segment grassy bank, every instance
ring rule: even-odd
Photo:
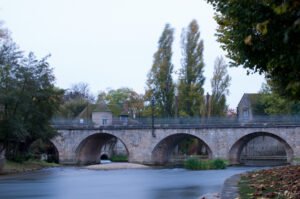
[[[54,163],[49,163],[44,161],[34,160],[30,160],[20,163],[11,161],[7,161],[5,162],[3,170],[0,173],[2,175],[17,173],[31,171],[40,169],[48,167],[52,167],[59,166],[58,164]]]
[[[264,170],[249,173],[242,176],[238,186],[239,186],[240,199],[266,198],[271,199],[271,198],[282,199],[294,199],[299,198],[300,194],[300,165],[296,166],[290,166],[280,167]]]

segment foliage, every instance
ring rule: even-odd
[[[228,75],[227,70],[227,66],[223,57],[217,57],[215,61],[213,76],[211,80],[212,93],[210,103],[210,115],[213,116],[225,116],[227,111],[226,99],[226,95],[228,95],[229,91],[228,87],[230,86],[231,77]]]
[[[300,181],[299,183],[300,175],[300,166],[286,166],[284,167],[280,167],[269,169],[252,172],[248,174],[242,176],[238,186],[239,186],[239,190],[241,198],[246,199],[257,198],[261,197],[262,198],[270,198],[285,199],[289,199],[298,198],[300,194]]]
[[[186,169],[195,170],[201,170],[218,169],[224,169],[226,168],[226,164],[224,160],[219,159],[209,160],[201,160],[193,158],[190,158],[184,162],[184,166]]]
[[[203,151],[202,152],[203,142],[196,138],[192,137],[188,137],[188,138],[181,139],[181,140],[178,144],[177,153],[181,154],[190,155],[205,155]]]
[[[97,104],[103,102],[108,105],[109,108],[112,112],[114,116],[118,116],[122,114],[127,114],[131,117],[135,117],[140,114],[144,107],[143,98],[143,96],[135,92],[134,90],[124,87],[125,88],[120,88],[115,90],[111,89],[107,93],[103,92],[100,93],[97,100]]]
[[[35,170],[48,167],[55,167],[59,166],[58,164],[54,163],[50,163],[43,161],[31,160],[29,160],[21,163],[10,161],[6,161],[3,169],[2,173],[13,173],[24,172],[28,171]]]
[[[216,169],[225,169],[226,167],[226,162],[224,160],[220,159],[216,159],[214,160],[213,161],[213,167]]]
[[[272,90],[272,86],[270,81],[268,84],[264,84],[262,89],[260,92],[261,95],[259,95],[253,108],[253,111],[255,115],[288,115],[292,114],[292,115],[300,113],[300,102],[299,100],[297,101],[284,98]]]
[[[184,166],[186,169],[195,170],[200,170],[198,169],[202,168],[201,161],[198,161],[200,160],[193,158],[191,158],[189,159],[184,162]]]
[[[109,159],[113,162],[128,162],[128,157],[125,155],[114,155]]]
[[[90,92],[89,87],[87,83],[81,83],[83,82],[75,84],[69,89],[65,90],[63,101],[63,102],[60,106],[59,112],[56,115],[56,117],[69,118],[75,118],[80,113],[81,113],[86,106],[94,101],[94,97],[93,96]]]
[[[300,99],[300,81],[299,77],[300,59],[300,17],[299,15],[300,5],[299,1],[293,0],[280,1],[276,0],[249,1],[243,0],[239,1],[225,0],[206,0],[213,5],[217,13],[215,18],[219,26],[217,31],[218,41],[222,43],[222,48],[227,51],[229,58],[233,60],[231,66],[238,66],[242,65],[250,71],[263,73],[274,82],[274,87],[279,94],[285,97],[298,100]]]
[[[200,37],[199,27],[196,20],[194,20],[189,24],[188,28],[183,31],[182,36],[182,52],[183,56],[182,63],[182,67],[180,71],[179,83],[178,87],[179,101],[179,115],[184,116],[199,116],[203,107],[203,92],[204,94],[203,86],[205,79],[203,75],[204,62],[203,59],[203,42]]]
[[[174,32],[173,28],[171,28],[169,24],[166,24],[158,43],[158,49],[154,55],[154,59],[152,67],[148,74],[147,85],[146,98],[149,102],[153,97],[155,102],[155,103],[159,112],[161,116],[169,117],[174,115],[173,107],[174,95],[174,86],[172,77],[173,69],[173,64],[171,63],[172,55],[172,44],[174,39],[173,36]]]
[[[48,162],[54,162],[58,163],[59,162],[57,149],[55,147],[50,141],[44,141],[40,139],[36,140],[30,145],[28,152],[28,155],[29,159],[44,160]],[[42,158],[44,154],[48,155],[43,158]]]
[[[62,98],[63,91],[54,87],[54,75],[47,61],[47,57],[39,60],[31,53],[25,57],[13,42],[9,40],[1,43],[0,48],[0,103],[2,107],[0,125],[0,143],[3,143],[9,158],[17,157],[17,154],[24,154],[32,141],[40,138],[46,140],[53,137],[56,133],[54,129],[50,125],[50,120],[56,111],[57,111]]]

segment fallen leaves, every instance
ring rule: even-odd
[[[280,167],[264,170],[256,171],[242,176],[239,186],[240,188],[241,199],[270,199],[274,198],[279,199],[300,199],[300,166],[286,166],[284,167]]]

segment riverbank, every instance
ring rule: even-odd
[[[6,160],[3,168],[1,172],[0,170],[0,175],[8,175],[20,173],[24,172],[28,172],[50,167],[56,167],[60,165],[55,163],[50,163],[43,161],[35,160],[31,160],[25,161],[21,163],[9,161]]]
[[[300,166],[298,165],[296,166],[285,166],[268,169],[252,172],[245,174],[241,175],[241,178],[238,185],[239,188],[240,198],[245,199],[249,199],[254,197],[256,198],[260,197],[269,198],[287,198],[285,199],[299,198],[300,194]]]
[[[102,164],[93,165],[85,166],[84,168],[96,170],[108,170],[125,169],[143,169],[152,168],[150,167],[145,165],[139,164],[129,163],[125,162],[121,162],[117,163],[118,162],[112,162],[114,163]]]

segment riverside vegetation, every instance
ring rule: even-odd
[[[225,160],[220,159],[208,160],[201,160],[193,158],[190,158],[184,162],[184,168],[192,170],[201,170],[218,169],[224,169],[228,166],[227,165],[225,161]]]
[[[1,170],[0,175],[12,174],[17,173],[31,171],[40,169],[48,167],[54,167],[59,166],[59,164],[46,162],[47,161],[35,160],[27,160],[22,162],[18,162],[12,161],[7,160],[4,165],[4,167],[2,171]]]

